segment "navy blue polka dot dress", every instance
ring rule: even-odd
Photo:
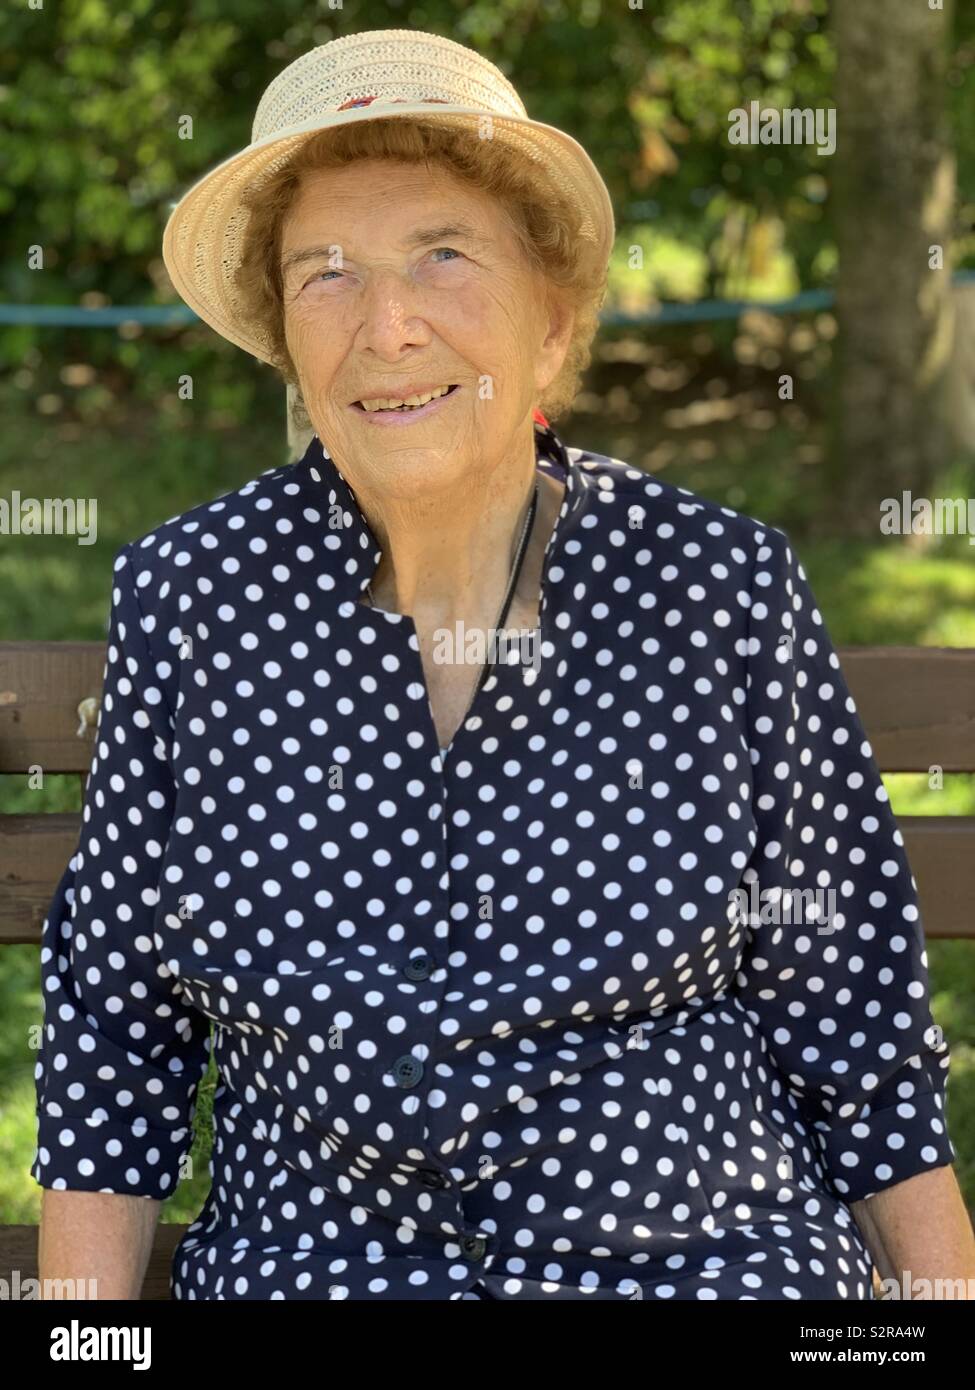
[[[871,1260],[848,1204],[956,1158],[944,1124],[948,1047],[931,1019],[923,931],[904,844],[813,595],[786,533],[604,456],[568,447],[537,425],[537,464],[566,485],[543,561],[540,665],[494,665],[447,751],[439,748],[412,619],[361,603],[381,553],[351,489],[317,437],[302,458],[160,525],[116,554],[104,691],[78,843],[45,920],[42,960],[45,1027],[37,1071],[39,1143],[31,1172],[42,1186],[164,1198],[174,1191],[189,1147],[195,1092],[212,1046],[217,1064],[211,1192],[173,1259],[173,1294],[180,1299],[870,1300]]]

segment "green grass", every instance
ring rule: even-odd
[[[230,491],[284,461],[283,415],[274,393],[269,408],[248,429],[188,428],[168,420],[64,431],[11,410],[5,419],[6,451],[0,496],[18,488],[24,495],[97,497],[99,540],[80,555],[66,538],[41,537],[0,547],[0,590],[4,594],[2,638],[105,640],[111,557],[121,544],[186,509]],[[975,646],[975,555],[960,537],[917,549],[877,537],[877,541],[803,541],[805,522],[828,510],[813,468],[802,462],[810,437],[777,430],[754,434],[726,427],[716,448],[697,437],[672,437],[663,477],[790,531],[835,643]],[[32,1033],[41,1020],[36,947],[20,946],[0,950],[0,1223],[29,1223],[38,1220],[40,1191],[28,1172],[35,1141]],[[949,1116],[962,1186],[970,1209],[975,1207],[975,946],[969,943],[930,942],[932,1008],[952,1047]],[[922,776],[885,776],[895,814],[975,815],[975,778],[948,776],[942,790],[931,790]],[[193,1173],[163,1207],[163,1220],[184,1222],[195,1218],[207,1193],[211,1103],[215,1080],[212,1065],[200,1090]],[[561,431],[566,441],[650,466],[633,439],[662,438],[659,432],[584,416]],[[0,778],[0,811],[78,810],[81,786],[78,777],[48,777],[42,790],[28,790],[21,778]]]

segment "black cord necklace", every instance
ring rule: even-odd
[[[495,625],[496,630],[503,631],[532,530],[537,508],[538,494],[538,484],[536,479],[531,500],[511,572],[507,589],[500,613]],[[478,693],[487,677],[490,663],[486,660],[483,664],[471,698]]]
[[[522,566],[536,515],[538,499],[538,483],[536,478],[532,495],[512,567],[501,611],[495,625],[495,630],[503,630]],[[491,663],[485,659],[473,689],[468,709],[487,678]],[[374,608],[376,606],[370,582],[366,587],[370,603]]]

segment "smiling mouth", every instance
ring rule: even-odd
[[[400,413],[404,414],[414,410],[419,410],[439,399],[443,399],[450,395],[458,388],[458,384],[451,384],[445,389],[438,389],[437,393],[423,392],[423,399],[417,399],[417,403],[392,406],[376,403],[381,400],[393,398],[366,398],[369,402],[368,407],[360,400],[353,403],[353,407],[365,413]],[[410,397],[406,400],[412,400],[417,398]]]

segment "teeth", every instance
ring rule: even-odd
[[[371,412],[379,410],[394,409],[404,406],[417,407],[446,394],[451,389],[449,384],[431,392],[413,396],[404,399],[384,398],[377,398],[358,402],[366,411]]]

